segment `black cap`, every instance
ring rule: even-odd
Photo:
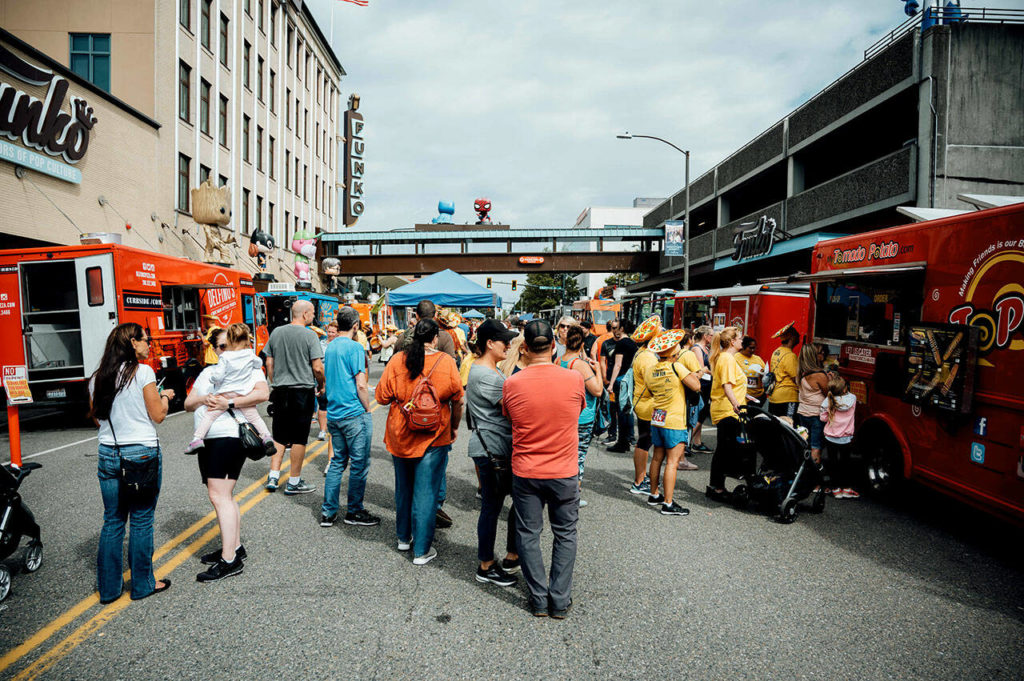
[[[501,324],[492,318],[488,318],[477,327],[476,334],[477,344],[481,351],[486,350],[486,343],[491,340],[496,340],[508,342],[517,337],[517,333],[507,329]]]
[[[529,348],[535,351],[536,348],[542,349],[551,343],[555,337],[550,323],[542,319],[530,321],[526,325],[524,331],[524,339]]]

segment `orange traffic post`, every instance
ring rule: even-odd
[[[8,425],[9,429],[10,453],[11,463],[15,466],[20,468],[22,463],[20,432],[19,413],[18,406],[10,403],[7,408]]]

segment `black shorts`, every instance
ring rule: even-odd
[[[791,402],[775,403],[769,402],[768,407],[769,413],[776,416],[787,416],[791,418],[795,417],[798,402]]]
[[[652,443],[651,432],[651,422],[647,420],[643,420],[638,417],[637,420],[637,439],[635,447],[638,449],[646,451],[650,451]]]
[[[315,388],[297,387],[279,387],[272,390],[270,399],[273,404],[272,435],[275,442],[284,446],[295,445],[305,446],[308,442],[312,419],[316,409]]]
[[[326,392],[324,389],[316,398],[318,411],[326,412],[328,404],[326,396]]]
[[[203,483],[207,484],[208,479],[228,479],[237,481],[246,458],[238,438],[230,437],[223,438],[209,438],[204,441],[204,446],[197,454],[198,463]]]
[[[700,392],[705,404],[698,414],[698,423],[703,422],[708,417],[710,409],[711,399],[712,381],[701,381],[701,388]]]

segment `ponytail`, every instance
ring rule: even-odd
[[[734,341],[741,336],[742,332],[738,327],[730,326],[715,334],[712,343],[712,350],[709,359],[709,365],[713,371],[718,359],[722,352],[731,346]]]
[[[413,331],[413,338],[405,350],[405,365],[411,379],[417,378],[423,371],[425,359],[425,344],[430,342],[438,336],[440,326],[434,319],[426,318],[418,321]]]

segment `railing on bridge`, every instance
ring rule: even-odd
[[[931,25],[959,23],[1006,23],[1017,24],[1024,23],[1024,10],[963,7],[935,7],[925,8],[899,25],[866,49],[864,53],[864,60],[870,59],[911,31],[915,30],[926,21]]]

